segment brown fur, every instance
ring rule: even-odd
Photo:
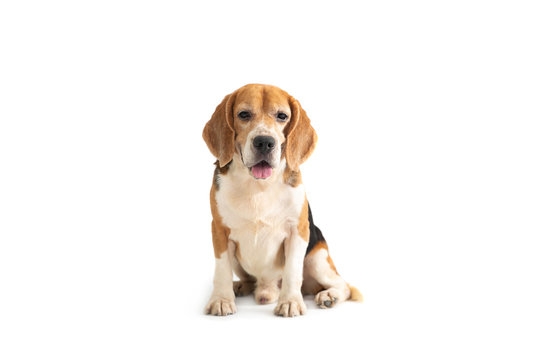
[[[321,249],[324,249],[328,251],[328,247],[326,242],[322,241],[320,242],[318,242],[311,250],[309,254],[315,253]]]
[[[338,273],[334,263],[330,256],[331,255],[328,255],[327,260],[327,261],[329,264],[331,269],[339,275],[339,273]]]
[[[308,208],[308,202],[306,197],[300,215],[299,222],[297,227],[298,231],[298,233],[302,239],[304,239],[307,243],[309,240],[309,229]]]
[[[287,130],[286,158],[288,166],[294,171],[298,171],[301,164],[306,161],[313,151],[314,151],[317,140],[317,135],[312,127],[311,128],[310,120],[298,101],[291,97],[290,98],[290,104],[292,112],[292,118]]]
[[[210,120],[205,126],[203,133],[203,138],[211,152],[219,161],[219,166],[223,167],[231,161],[234,153],[234,131],[232,121],[232,104],[234,103],[235,93],[227,95],[217,107]]]
[[[274,263],[277,267],[282,268],[284,267],[285,263],[285,252],[284,248],[285,242],[283,242],[276,256],[275,262]]]
[[[295,187],[302,183],[302,179],[300,171],[295,171],[291,170],[291,168],[287,166],[283,174],[283,178],[285,183],[290,185],[293,187]]]
[[[215,163],[216,167],[214,171],[213,181],[214,185],[216,188],[216,190],[219,190],[219,179],[220,175],[226,175],[229,169],[229,164],[225,165],[224,167],[220,167],[219,165],[219,161],[216,161]]]
[[[249,84],[226,96],[216,108],[215,112],[204,128],[203,137],[212,154],[219,160],[219,167],[223,167],[231,161],[235,151],[239,151],[237,145],[243,145],[249,132],[261,122],[270,127],[278,127],[283,137],[281,141],[285,144],[284,153],[290,172],[292,186],[298,185],[299,166],[310,156],[314,149],[317,141],[317,134],[311,125],[310,120],[298,101],[286,92],[274,86],[255,84]],[[287,122],[279,123],[269,114],[275,113],[279,109],[288,109],[291,115]],[[246,123],[237,118],[237,114],[243,110],[249,110],[253,115],[253,119]]]
[[[212,226],[212,238],[215,258],[219,258],[223,252],[227,251],[230,229],[223,225],[221,216],[218,211],[215,196],[216,188],[214,184],[211,189],[210,196],[211,212],[213,217]]]
[[[347,285],[350,291],[350,296],[348,300],[355,301],[362,303],[363,303],[364,299],[364,298],[361,292],[356,288],[355,287],[348,284]]]

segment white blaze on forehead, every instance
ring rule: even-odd
[[[258,124],[248,135],[248,140],[249,138],[253,139],[255,136],[264,135],[271,136],[275,137],[275,133],[274,129],[268,127],[263,124]]]

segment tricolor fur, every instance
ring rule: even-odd
[[[315,148],[317,137],[309,119],[297,100],[279,88],[266,85],[253,84],[244,86],[226,97],[216,109],[212,117],[205,127],[203,137],[212,153],[217,159],[210,197],[212,216],[212,234],[215,258],[214,289],[206,309],[207,314],[228,315],[236,312],[235,296],[246,295],[254,292],[257,303],[262,304],[277,302],[274,314],[287,317],[305,314],[306,309],[302,294],[314,294],[316,303],[324,309],[348,299],[361,300],[361,294],[340,277],[328,252],[328,248],[320,230],[315,226],[302,181],[299,167],[309,156]],[[241,280],[233,283],[233,271]]]

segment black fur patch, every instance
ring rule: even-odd
[[[306,255],[310,253],[310,252],[317,244],[322,242],[326,244],[326,241],[321,231],[318,227],[314,225],[311,209],[308,202],[308,215],[309,227],[310,233],[308,246],[306,251]]]

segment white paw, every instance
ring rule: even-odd
[[[236,308],[235,304],[234,299],[217,298],[212,297],[207,305],[205,309],[205,313],[211,315],[222,316],[231,315],[236,313]]]
[[[288,317],[292,317],[302,315],[304,315],[306,311],[306,307],[301,295],[290,297],[284,298],[280,298],[277,305],[274,310],[274,314],[279,316]]]
[[[337,290],[331,288],[331,289],[320,291],[315,297],[315,301],[318,306],[324,309],[331,308],[335,305],[344,300],[340,298],[344,295]]]

